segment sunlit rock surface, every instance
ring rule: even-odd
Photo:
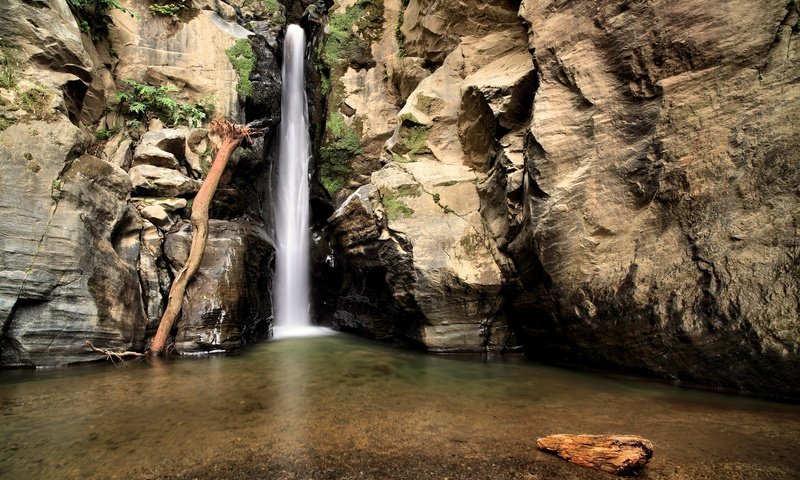
[[[678,1],[570,3],[548,1],[498,2],[409,1],[400,26],[405,54],[374,56],[402,106],[381,157],[382,169],[370,172],[370,209],[381,233],[372,245],[389,244],[402,253],[399,270],[407,273],[400,284],[381,273],[396,267],[377,255],[366,268],[362,248],[338,244],[345,299],[380,280],[396,301],[391,304],[415,319],[407,328],[432,351],[479,350],[492,343],[480,327],[493,319],[525,336],[524,343],[533,356],[623,368],[668,378],[782,396],[799,396],[800,332],[798,305],[798,119],[798,2],[736,2],[721,10],[718,3]],[[364,132],[377,131],[393,124],[369,113],[370,102],[353,100],[357,117],[365,119]],[[336,313],[340,325],[357,325],[362,311],[343,301]],[[350,239],[340,218],[349,206],[345,201],[329,227],[336,239]],[[467,231],[477,233],[476,249],[463,250]],[[469,333],[456,325],[472,325]]]
[[[570,3],[525,0],[519,13],[530,26],[529,38],[540,76],[526,143],[525,221],[510,249],[525,287],[511,302],[515,316],[522,318],[532,352],[547,359],[566,358],[632,369],[665,377],[777,395],[800,397],[800,329],[798,255],[800,135],[798,131],[800,91],[800,50],[797,3],[778,0],[725,3],[705,1],[671,1]]]

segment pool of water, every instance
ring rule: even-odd
[[[54,478],[333,478],[450,478],[607,479],[613,476],[576,467],[535,449],[535,438],[554,433],[629,433],[644,436],[655,444],[655,456],[642,478],[659,479],[800,479],[800,407],[630,380],[616,379],[521,362],[481,362],[449,359],[395,349],[343,335],[289,339],[252,346],[242,354],[204,358],[150,359],[121,366],[99,365],[44,371],[0,371],[0,478],[17,479]]]

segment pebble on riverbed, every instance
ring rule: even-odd
[[[649,440],[633,435],[572,435],[558,434],[537,439],[538,448],[549,453],[553,453],[570,462],[585,467],[595,469],[618,475],[634,475],[641,471],[653,456],[653,445]]]

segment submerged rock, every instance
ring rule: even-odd
[[[538,448],[547,452],[553,453],[574,464],[614,474],[627,476],[639,473],[651,459],[653,455],[653,446],[650,441],[638,436],[630,435],[566,435],[560,434],[537,439]]]

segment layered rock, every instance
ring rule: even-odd
[[[439,352],[492,344],[477,326],[492,318],[524,335],[529,353],[546,359],[571,360],[625,368],[668,378],[797,397],[800,327],[798,323],[797,214],[797,130],[798,26],[798,2],[740,2],[721,12],[713,2],[602,2],[595,4],[526,0],[519,5],[519,20],[512,2],[452,2],[411,0],[397,26],[405,49],[374,56],[394,99],[402,103],[378,171],[368,171],[371,181],[354,196],[338,196],[340,208],[331,220],[345,299],[391,295],[389,305],[414,319],[399,330]],[[358,94],[363,71],[345,75],[345,103],[355,111],[364,142],[392,126],[380,104]],[[367,303],[347,300],[335,307],[338,325],[376,332],[399,332],[375,319]],[[461,320],[472,327],[471,347],[456,347],[443,327],[458,329]],[[389,257],[379,254],[389,244],[404,274],[391,279]],[[468,231],[480,241],[461,243]],[[462,246],[474,244],[480,247],[466,255]],[[386,2],[387,19],[397,5]]]
[[[510,247],[526,289],[512,301],[516,316],[523,317],[531,351],[544,358],[568,358],[643,371],[670,378],[786,396],[800,397],[800,318],[797,251],[798,226],[798,110],[800,67],[797,1],[738,2],[721,11],[717,2],[670,1],[570,3],[526,0],[519,11],[529,25],[530,43],[539,71],[539,85],[526,141],[525,225]]]
[[[0,162],[0,203],[3,213],[0,220],[4,234],[0,243],[3,269],[0,273],[0,316],[3,322],[1,363],[6,366],[48,365],[90,360],[97,357],[82,348],[85,340],[112,348],[140,349],[144,341],[144,317],[135,265],[126,263],[115,250],[111,242],[112,234],[120,224],[131,187],[129,178],[122,170],[95,157],[84,156],[74,159],[74,149],[86,139],[69,121],[63,119],[54,124],[34,123],[15,125],[0,133],[0,156],[8,161]],[[30,135],[32,129],[43,132],[34,136]]]
[[[47,0],[39,3],[7,2],[0,6],[5,79],[0,91],[0,231],[0,366],[47,366],[95,360],[101,357],[84,349],[86,340],[101,348],[142,351],[161,318],[173,273],[163,244],[173,226],[189,215],[192,198],[200,185],[216,141],[203,128],[165,128],[157,119],[130,127],[120,113],[106,108],[119,79],[132,78],[180,87],[179,99],[195,101],[212,94],[218,102],[216,113],[244,120],[237,87],[238,76],[224,50],[251,32],[221,19],[216,13],[230,13],[228,5],[217,1],[178,19],[155,19],[144,5],[121,2],[141,15],[142,22],[111,8],[110,40],[83,33],[65,0]],[[216,302],[240,329],[236,333],[225,323],[226,339],[207,343],[217,349],[234,349],[269,334],[269,275],[272,250],[261,226],[261,183],[266,183],[263,149],[234,157],[211,214],[240,219],[211,232],[207,283],[198,282],[190,293],[203,298],[195,302],[187,297],[181,335],[191,324],[197,333],[209,315],[203,302]],[[261,70],[274,68],[275,24],[253,12],[253,22],[269,36],[257,53]],[[281,89],[270,72],[255,71],[264,93]],[[269,131],[280,111],[272,108],[262,123]],[[222,288],[209,288],[218,275],[231,280]],[[252,102],[259,110],[274,105],[274,98]],[[184,352],[199,349],[185,345],[190,333],[177,342]],[[106,66],[116,65],[120,77],[115,79]],[[171,245],[182,245],[177,233]],[[73,13],[84,15],[78,6]]]
[[[428,59],[442,64],[426,78],[410,80],[412,66],[425,64],[422,37],[407,36],[406,51],[420,55],[418,60],[392,55],[376,55],[377,69],[399,77],[384,79],[384,83],[413,90],[393,118],[387,120],[382,104],[348,96],[344,99],[363,123],[361,140],[371,142],[370,132],[392,131],[380,155],[386,166],[372,173],[366,190],[357,190],[332,217],[331,228],[345,269],[346,290],[332,321],[341,328],[367,330],[382,338],[388,332],[421,344],[433,352],[469,352],[500,351],[517,345],[510,334],[502,309],[504,288],[514,272],[511,264],[499,248],[490,218],[483,213],[481,185],[494,170],[502,137],[523,127],[534,88],[533,63],[527,51],[527,39],[520,23],[496,22],[497,18],[514,19],[517,14],[502,2],[480,2],[474,9],[495,12],[481,21],[462,11],[437,28],[446,28],[448,40]],[[390,291],[392,308],[406,316],[401,328],[381,326],[369,310],[353,305],[352,297],[368,297],[364,284],[373,285],[371,293]],[[341,222],[357,200],[367,195],[372,213],[357,218],[377,226],[377,233],[358,242],[340,241],[353,236],[344,229],[354,228],[353,221]],[[426,30],[419,24],[431,24],[425,15],[438,16],[443,12],[412,1],[404,12],[403,31]],[[350,70],[342,79],[349,94],[360,90],[350,88]],[[388,1],[384,6],[389,19],[394,7]],[[373,286],[376,279],[384,285],[383,289]],[[501,58],[497,63],[487,62],[486,58]],[[383,322],[392,322],[397,316],[386,317]],[[503,183],[507,172],[500,166]],[[472,108],[473,104],[485,107],[482,111]],[[384,36],[379,45],[386,46]]]

